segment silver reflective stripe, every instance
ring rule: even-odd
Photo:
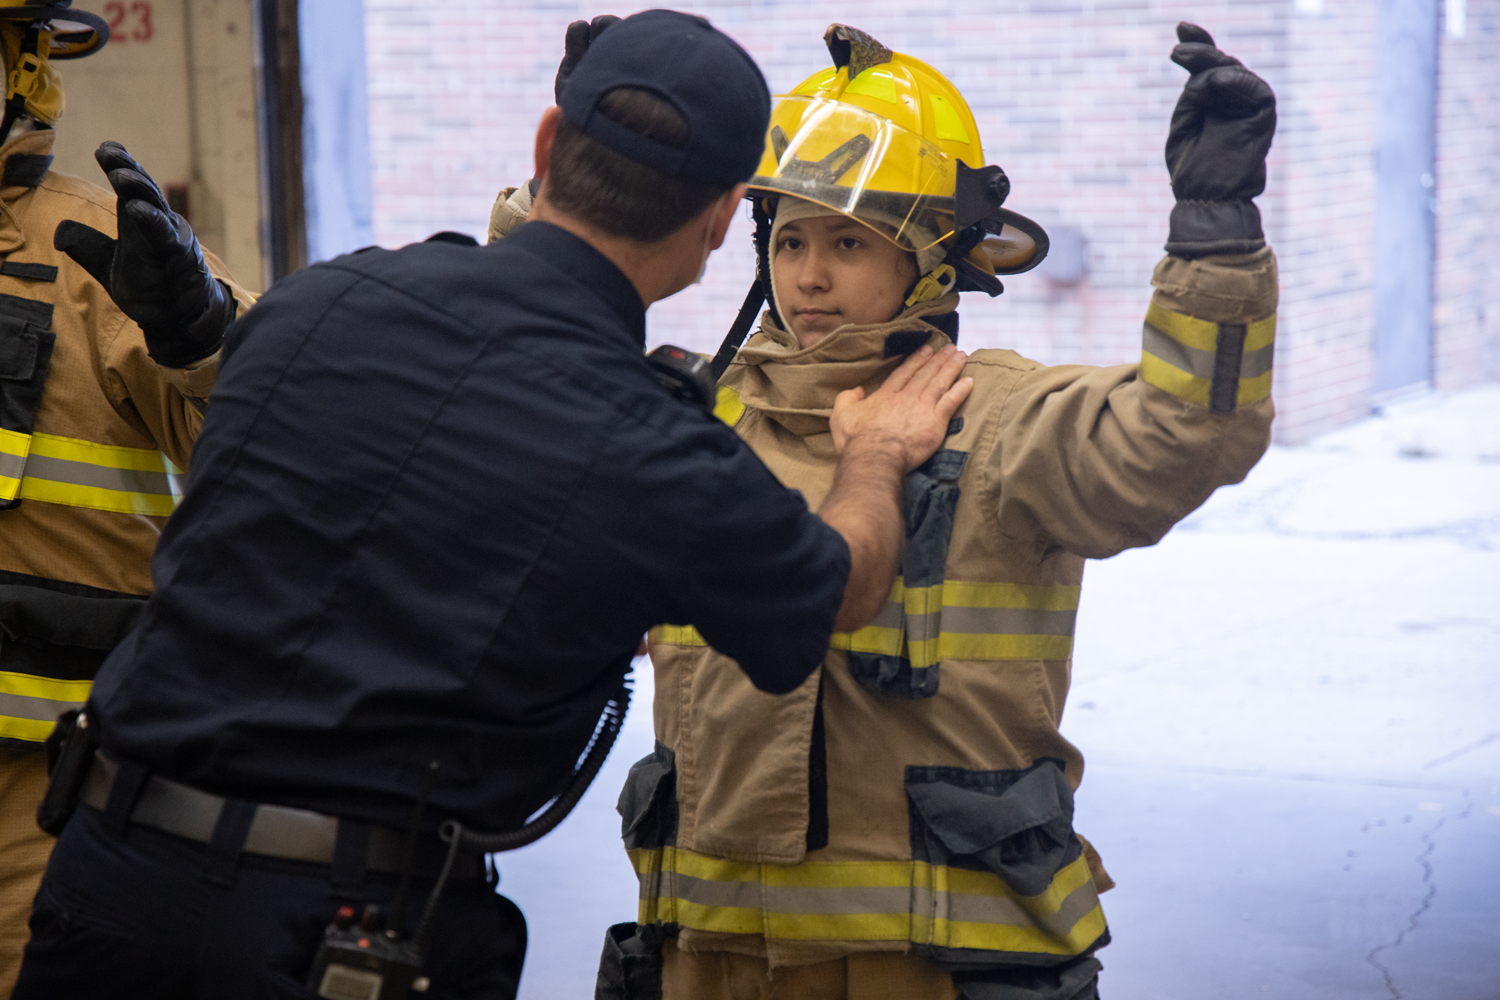
[[[0,716],[46,722],[52,722],[65,712],[83,705],[84,701],[66,701],[4,693],[0,693]]]
[[[955,606],[945,606],[941,614],[942,631],[949,633],[1006,635],[1046,635],[1073,636],[1076,617],[1076,611],[1048,611],[1019,608],[979,608]]]
[[[24,456],[0,452],[0,478],[20,479],[28,461]]]
[[[114,468],[32,453],[26,467],[27,478],[140,494],[173,496],[168,475],[164,472]]]
[[[1143,331],[1143,346],[1146,352],[1180,369],[1201,378],[1210,380],[1214,377],[1216,352],[1187,346],[1149,323],[1145,323]]]
[[[881,609],[875,618],[868,627],[878,627],[898,629],[903,627],[905,619],[904,606],[901,602],[889,601]]]
[[[1239,378],[1255,378],[1272,371],[1274,355],[1274,344],[1252,351],[1247,352],[1243,355]]]
[[[763,901],[770,913],[808,915],[870,914],[908,914],[913,891],[909,886],[882,887],[860,886],[850,887],[782,886],[758,882],[706,880],[677,873],[667,873],[661,895],[701,906],[763,910]],[[642,898],[648,899],[653,897],[642,878]]]
[[[705,880],[677,873],[663,873],[660,896],[706,907],[746,909],[781,914],[810,915],[888,915],[929,914],[941,920],[1023,927],[1038,926],[1062,938],[1099,903],[1096,890],[1091,880],[1070,893],[1055,913],[1044,915],[1030,912],[1012,897],[930,891],[927,887],[888,886],[822,887],[764,885],[758,882]],[[641,878],[641,898],[649,901],[658,897],[651,879]]]
[[[675,872],[662,872],[661,896],[680,899],[705,906],[756,909],[761,908],[761,883],[753,882],[705,880]],[[649,896],[645,878],[641,881],[642,899],[651,899],[654,893]]]
[[[1006,897],[942,893],[935,894],[940,908],[935,915],[953,921],[1024,926],[1036,925],[1059,937],[1066,937],[1077,923],[1099,904],[1095,886],[1091,880],[1075,889],[1064,901],[1056,912],[1046,915],[1026,911],[1014,900]]]
[[[766,900],[772,913],[808,915],[873,914],[908,914],[912,895],[910,887],[790,887],[766,885],[765,890]]]

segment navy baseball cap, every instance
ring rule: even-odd
[[[750,179],[761,160],[770,113],[770,95],[762,73],[745,50],[702,17],[658,8],[627,17],[602,32],[591,44],[569,78],[561,103],[562,117],[586,135],[619,154],[672,178],[729,186]],[[598,111],[598,103],[607,93],[624,86],[653,92],[671,104],[686,120],[689,136],[684,148],[675,148],[631,130]]]

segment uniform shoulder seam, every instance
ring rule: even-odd
[[[96,185],[75,176],[48,170],[38,187],[51,193],[85,202],[113,215],[115,208],[115,197]]]

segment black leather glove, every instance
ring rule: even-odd
[[[72,219],[61,222],[54,233],[54,246],[78,263],[103,285],[119,308],[142,328],[150,356],[161,365],[181,368],[212,355],[219,348],[225,329],[235,317],[238,306],[227,286],[210,274],[200,246],[188,223],[171,210],[162,191],[119,143],[103,142],[94,155],[117,195],[118,241]]]
[[[601,33],[620,19],[617,15],[597,15],[589,22],[580,20],[570,23],[565,32],[565,54],[560,64],[555,80],[554,90],[556,103],[560,105],[567,82],[572,72],[591,44]]]
[[[1272,142],[1276,123],[1275,95],[1264,81],[1232,57],[1218,50],[1208,32],[1184,21],[1176,28],[1180,43],[1172,50],[1171,59],[1191,74],[1174,110],[1164,154],[1177,202],[1172,212],[1166,252],[1185,258],[1252,252],[1265,246],[1259,211],[1251,199],[1263,193],[1266,177],[1265,159]]]

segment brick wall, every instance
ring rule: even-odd
[[[1295,442],[1368,412],[1373,166],[1374,3],[1369,0],[1051,0],[1044,2],[953,0],[941,8],[889,0],[849,3],[708,1],[692,5],[743,44],[763,67],[773,92],[785,91],[829,61],[820,36],[830,21],[846,21],[944,71],[971,101],[990,162],[1004,166],[1014,185],[1008,205],[1057,230],[1082,234],[1089,273],[1077,284],[1054,282],[1045,268],[1006,280],[1007,293],[996,300],[966,295],[962,340],[965,347],[1011,347],[1046,363],[1135,361],[1151,270],[1161,254],[1172,199],[1161,154],[1170,112],[1186,74],[1167,60],[1178,20],[1195,20],[1270,82],[1280,96],[1281,122],[1260,210],[1282,263],[1283,295],[1278,343],[1277,436]],[[495,191],[528,178],[534,123],[548,103],[565,23],[609,9],[572,2],[516,6],[490,0],[366,0],[376,239],[392,246],[447,228],[482,235]],[[1473,358],[1487,354],[1494,370],[1500,306],[1482,242],[1500,221],[1493,180],[1500,71],[1494,58],[1494,0],[1471,0],[1467,40],[1445,41],[1440,150],[1439,383],[1480,375]],[[650,339],[712,351],[733,317],[752,273],[748,221],[740,219],[702,282],[650,310]]]
[[[1500,376],[1500,235],[1500,120],[1500,0],[1469,0],[1465,37],[1440,36],[1437,142],[1437,249],[1435,273],[1434,344],[1434,381],[1439,388],[1457,388]]]
[[[1372,155],[1375,135],[1374,97],[1376,4],[1368,0],[1326,0],[1320,11],[1300,13],[1293,6],[1287,29],[1285,72],[1279,91],[1278,156],[1281,178],[1277,225],[1267,231],[1279,259],[1282,293],[1278,316],[1276,399],[1278,414],[1276,437],[1283,441],[1299,441],[1368,413],[1371,360],[1375,169]]]

